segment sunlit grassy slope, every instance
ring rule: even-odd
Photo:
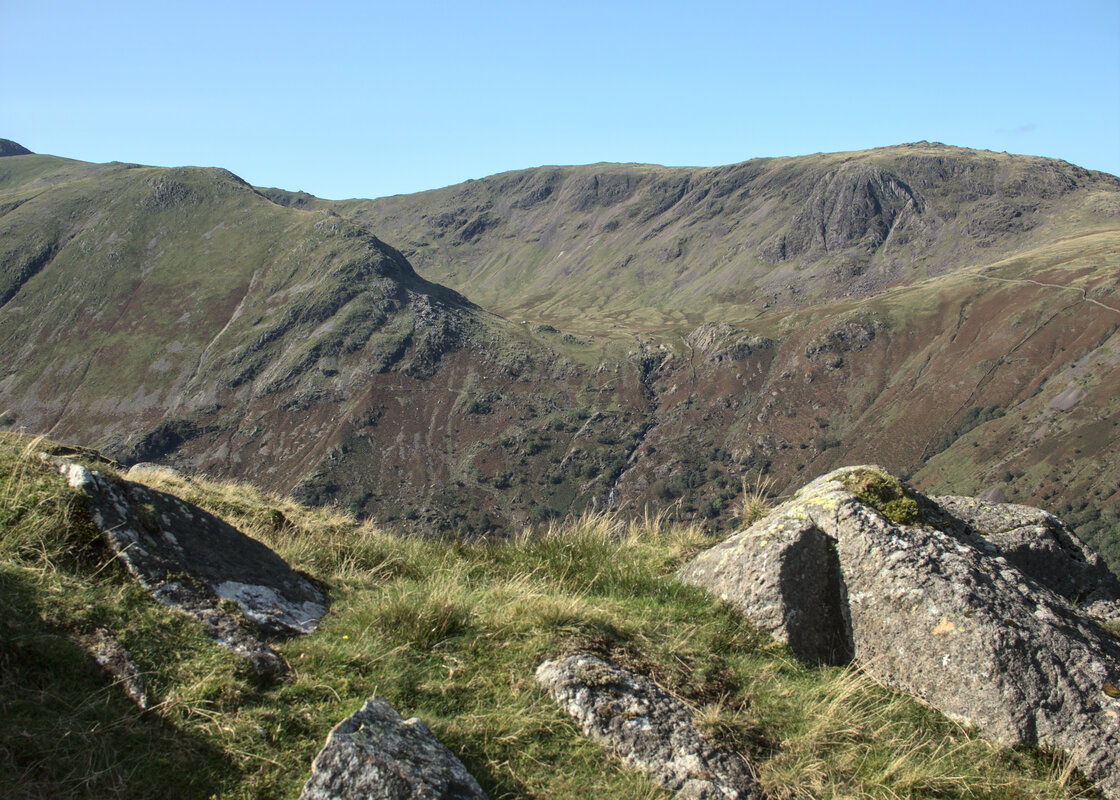
[[[1001,259],[1067,236],[1118,228],[1120,180],[1060,161],[920,142],[868,150],[753,160],[714,168],[666,167],[642,164],[601,164],[547,167],[504,173],[428,192],[368,200],[310,201],[362,222],[401,250],[421,275],[463,292],[488,309],[509,317],[588,331],[690,329],[705,321],[742,322],[774,309],[851,296],[858,297]]]
[[[695,708],[700,726],[750,757],[772,798],[1067,798],[1089,796],[1080,780],[1054,755],[997,749],[919,705],[875,686],[856,671],[805,666],[714,599],[673,579],[674,568],[712,541],[699,529],[657,517],[629,521],[594,513],[490,543],[399,537],[331,509],[309,509],[245,486],[148,474],[144,480],[213,511],[269,545],[328,588],[332,609],[314,635],[275,645],[292,668],[284,678],[261,682],[234,656],[207,641],[195,622],[150,600],[102,548],[77,495],[35,457],[50,443],[3,433],[0,448],[0,793],[8,798],[72,797],[295,798],[330,727],[375,693],[386,696],[404,716],[417,715],[465,762],[492,798],[652,798],[669,796],[587,742],[532,681],[536,664],[565,650],[591,649],[650,675]],[[151,709],[142,713],[100,675],[76,638],[103,627],[129,649],[146,677]]]

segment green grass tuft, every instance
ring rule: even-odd
[[[760,472],[753,485],[748,485],[745,475],[742,479],[741,495],[735,510],[735,515],[743,525],[749,526],[768,515],[773,508],[771,493],[773,482],[773,478],[764,478]]]

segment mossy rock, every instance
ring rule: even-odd
[[[859,500],[877,511],[888,519],[899,524],[920,524],[926,522],[912,491],[898,479],[888,473],[877,470],[864,469],[852,471],[843,477],[842,482],[846,489],[856,495]]]

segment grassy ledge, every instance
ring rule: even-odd
[[[0,793],[5,798],[69,797],[295,798],[329,729],[373,694],[385,695],[404,716],[417,715],[462,759],[492,798],[653,798],[670,796],[589,744],[535,684],[532,673],[541,660],[567,650],[592,649],[651,676],[692,706],[703,729],[752,758],[770,798],[1069,798],[1094,796],[1063,759],[1042,752],[1001,750],[906,698],[884,690],[854,670],[809,667],[706,595],[673,579],[673,572],[688,556],[713,543],[702,530],[653,516],[631,521],[592,513],[494,544],[400,537],[332,509],[309,509],[249,487],[149,473],[143,480],[216,512],[326,585],[333,607],[316,634],[276,646],[292,668],[284,678],[262,683],[235,657],[210,643],[193,620],[150,601],[103,550],[76,494],[34,456],[42,442],[0,434]],[[101,675],[76,638],[100,628],[107,630],[130,650],[144,674],[152,709],[142,712]]]

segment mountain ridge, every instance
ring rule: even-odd
[[[609,165],[517,171],[413,196],[336,202],[247,184],[223,169],[94,165],[32,154],[0,160],[0,397],[1,421],[103,449],[125,461],[155,459],[280,489],[310,502],[336,502],[381,519],[479,535],[598,506],[673,506],[682,514],[729,526],[739,483],[767,470],[780,485],[845,462],[876,462],[911,476],[924,488],[966,494],[997,486],[1018,501],[1057,505],[1108,558],[1120,557],[1117,511],[1117,334],[1120,179],[1053,161],[918,144],[853,153],[759,160],[710,169]]]
[[[340,203],[341,214],[362,218],[397,243],[408,258],[439,282],[470,287],[479,302],[502,313],[548,315],[553,324],[572,324],[584,309],[603,299],[594,290],[608,280],[624,289],[634,307],[648,300],[665,307],[700,298],[712,304],[712,319],[688,318],[693,323],[740,317],[750,295],[766,293],[751,310],[866,292],[912,277],[901,270],[919,265],[918,277],[943,273],[947,263],[987,263],[1012,250],[1005,244],[991,251],[1002,235],[1016,243],[1039,224],[1037,203],[1023,201],[1024,170],[1035,179],[1031,190],[1045,201],[1080,180],[1103,187],[1112,195],[1120,186],[1120,179],[1046,159],[971,151],[926,142],[872,150],[779,159],[758,159],[724,167],[702,168],[614,165],[523,170],[409,196]],[[951,177],[962,185],[956,191],[977,208],[964,226],[954,219],[944,238],[959,233],[970,245],[941,241],[935,258],[917,253],[923,233],[922,208],[926,218],[939,214],[932,200],[922,199],[902,208],[899,224],[884,224],[874,183],[911,187],[927,195]],[[834,259],[824,274],[806,277],[804,269],[820,261],[822,251]],[[550,204],[573,218],[567,226],[540,210]],[[631,312],[617,301],[605,304],[600,316]],[[848,172],[867,177],[859,193]],[[798,195],[793,202],[772,195],[775,190]],[[657,321],[668,326],[681,322],[666,313]],[[486,250],[487,227],[498,242]],[[828,213],[848,209],[829,225]],[[519,288],[513,297],[503,288],[510,282]],[[1099,217],[1112,221],[1116,208]]]

